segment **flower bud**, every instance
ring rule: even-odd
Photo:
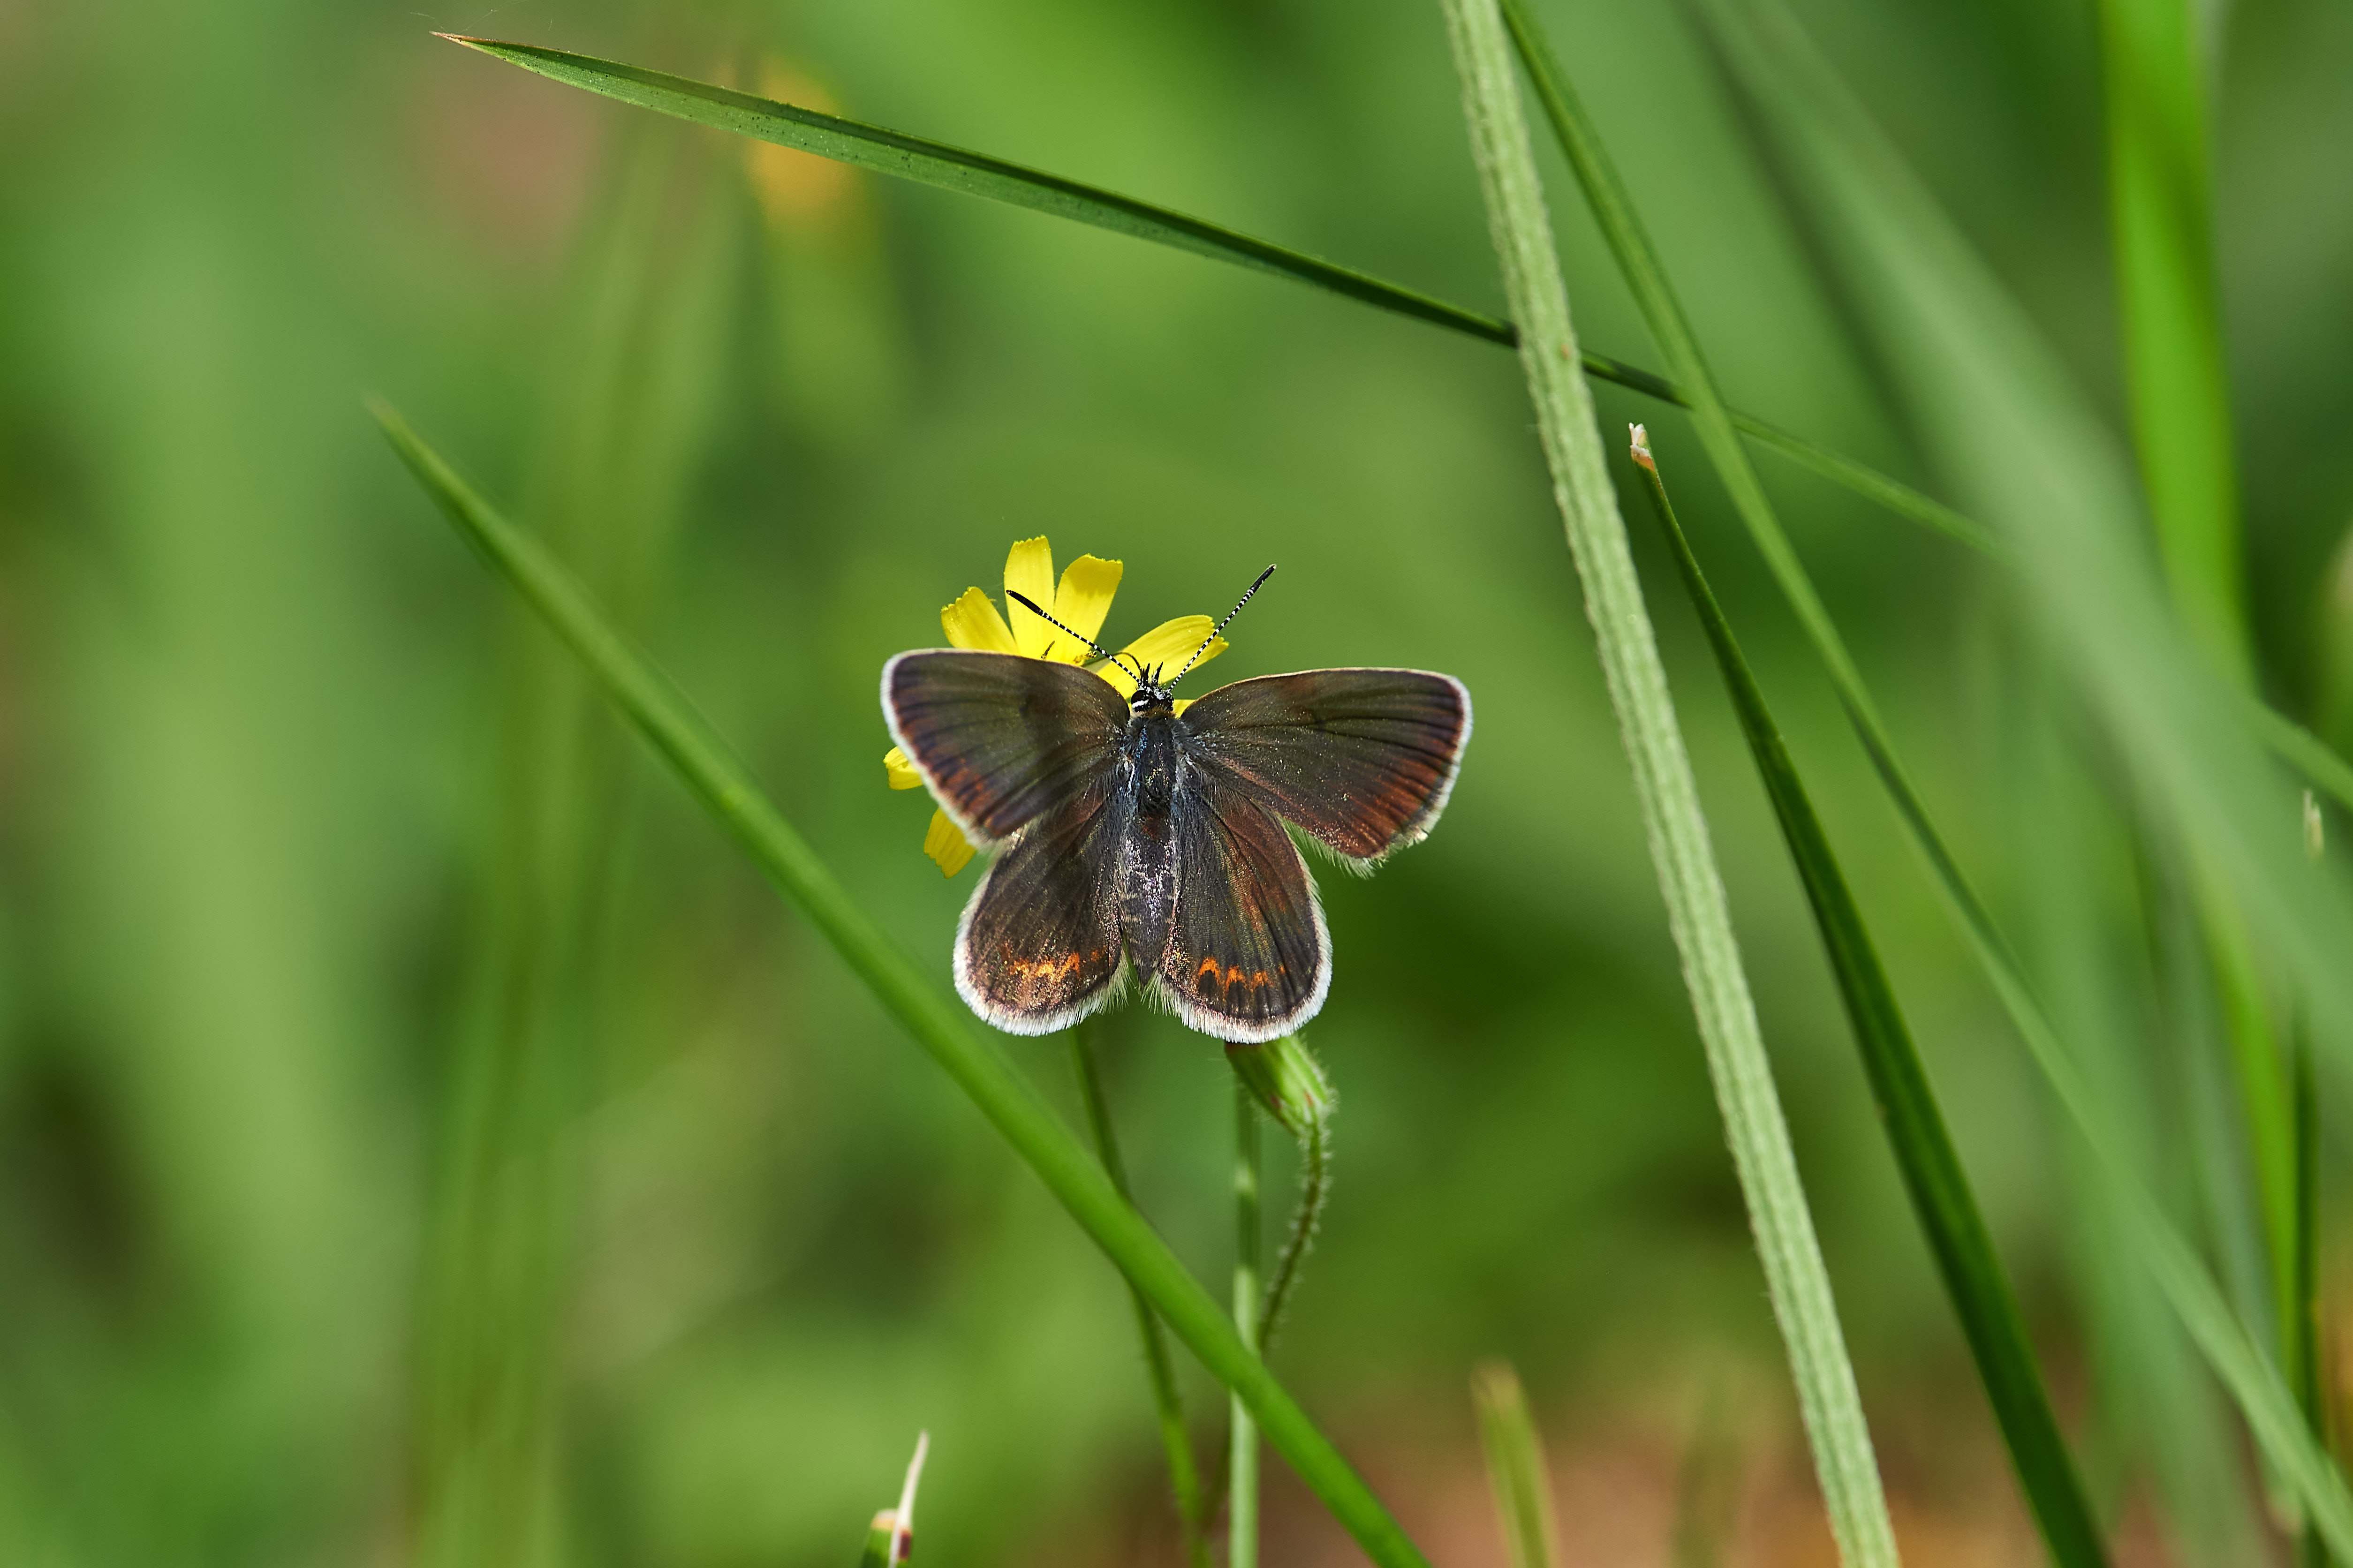
[[[1229,1044],[1226,1057],[1237,1076],[1271,1117],[1296,1139],[1304,1140],[1327,1122],[1337,1102],[1328,1078],[1301,1037],[1292,1034],[1262,1045]]]

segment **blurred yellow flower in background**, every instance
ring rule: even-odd
[[[1043,537],[1015,542],[1004,569],[1005,612],[976,585],[941,611],[942,626],[950,647],[1008,653],[1076,665],[1087,663],[1092,651],[1085,639],[1096,638],[1122,578],[1123,563],[1085,554],[1070,563],[1056,584],[1050,542]],[[1211,637],[1216,622],[1204,614],[1169,619],[1116,651],[1125,658],[1094,664],[1095,672],[1128,698],[1135,689],[1134,667],[1181,663]],[[923,842],[923,851],[951,878],[971,859],[976,850],[946,813],[935,809]],[[883,757],[887,781],[892,790],[920,789],[923,780],[902,750],[893,745]],[[1071,632],[1056,627],[1010,597],[1017,592],[1045,608]],[[1222,637],[1212,639],[1197,662],[1207,663],[1228,647]]]

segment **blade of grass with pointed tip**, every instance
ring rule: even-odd
[[[1511,323],[1212,223],[1083,183],[915,136],[635,66],[533,45],[445,34],[443,37],[571,86],[705,126],[803,151],[884,174],[997,201],[1309,284],[1347,298],[1507,347],[1517,342]],[[1981,526],[1888,476],[1759,417],[1736,409],[1731,416],[1740,429],[1810,469],[1903,515],[1996,553],[1999,542]],[[1686,396],[1674,382],[1607,356],[1587,352],[1579,360],[1588,374],[1662,400],[1683,404]]]
[[[1704,814],[1603,451],[1588,388],[1576,371],[1576,338],[1504,26],[1494,0],[1443,0],[1473,157],[1509,302],[1525,329],[1520,356],[1542,446],[1627,757],[1650,850],[1790,1371],[1831,1526],[1847,1568],[1883,1568],[1897,1562],[1894,1534],[1852,1363],[1765,1048]]]
[[[1510,1568],[1553,1568],[1559,1557],[1549,1478],[1540,1436],[1518,1377],[1509,1363],[1490,1361],[1474,1370],[1472,1384],[1487,1473],[1505,1541]]]
[[[1638,428],[1635,457],[1687,594],[1701,621],[1815,915],[1891,1147],[1971,1351],[2019,1479],[2055,1562],[2066,1568],[2095,1568],[2107,1561],[2097,1523],[2060,1429],[2014,1294],[1996,1253],[1909,1030],[1855,901],[1766,702],[1676,519],[1661,476]]]
[[[1222,1310],[1129,1204],[995,1044],[978,1035],[962,1005],[927,980],[871,920],[678,689],[622,637],[567,568],[483,500],[386,405],[373,408],[394,449],[448,520],[577,657],[607,696],[784,896],[808,919],[888,1012],[948,1075],[1207,1368],[1246,1404],[1266,1438],[1373,1561],[1384,1568],[1429,1568],[1425,1559],[1338,1450],[1245,1344]]]
[[[2043,624],[2153,803],[2230,877],[2234,891],[2341,1049],[2353,1015],[2353,987],[2336,956],[2353,947],[2353,923],[2337,888],[2320,888],[2263,825],[2293,818],[2247,745],[2230,689],[2187,648],[2140,554],[2123,461],[2056,362],[1792,19],[1765,0],[1708,0],[1704,9],[1724,44],[1722,55],[1792,157],[1803,193],[1816,205],[1940,457],[2008,522]],[[2103,1158],[2146,1264],[2245,1416],[2251,1430],[2340,1553],[2353,1535],[2353,1500],[2332,1464],[2310,1443],[2292,1396],[2214,1286],[2212,1278],[2105,1138],[2097,1104],[2085,1094],[2014,963],[1998,944],[1980,955],[2028,1045],[2073,1121]],[[1972,942],[1999,941],[1971,922]]]
[[[1134,198],[968,150],[668,73],[538,46],[444,34],[443,37],[571,86],[708,127],[792,148],[884,174],[1000,202],[1303,282],[1364,302],[1508,346],[1516,340],[1512,325],[1352,269]]]

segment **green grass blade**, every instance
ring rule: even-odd
[[[790,147],[882,174],[998,201],[1310,284],[1350,299],[1508,347],[1517,342],[1513,325],[1358,271],[1149,203],[992,157],[892,131],[634,66],[536,46],[444,34],[440,36],[571,86],[707,126]],[[2001,549],[1993,534],[1949,508],[1859,462],[1754,415],[1734,410],[1733,419],[1743,431],[1804,467],[1896,512],[1990,552]],[[1689,406],[1685,393],[1671,380],[1604,355],[1587,353],[1579,359],[1588,374],[1648,395]]]
[[[1569,308],[1518,92],[1510,44],[1494,0],[1444,0],[1473,155],[1512,310],[1523,326],[1521,361],[1611,701],[1618,717],[1651,851],[1788,1361],[1833,1532],[1848,1568],[1876,1568],[1897,1561],[1893,1531],[1853,1373],[1761,1037],[1704,816],[1608,469],[1588,387],[1579,374]]]
[[[1707,9],[1729,62],[1792,157],[1801,188],[1824,214],[1826,227],[1940,458],[1986,500],[1976,510],[2004,521],[2041,620],[2142,785],[2186,839],[2230,878],[2233,895],[2340,1047],[2353,1010],[2340,953],[2353,946],[2353,925],[2337,888],[2320,886],[2267,825],[2294,817],[2246,742],[2234,694],[2181,637],[2143,557],[2123,463],[2055,361],[1792,20],[1764,0],[1711,0]],[[2340,1554],[2353,1531],[2353,1503],[2341,1477],[2308,1439],[2290,1394],[2198,1259],[2116,1152],[2100,1115],[2005,950],[1972,903],[1969,934],[2036,1060],[2102,1161],[2146,1265],[2243,1414],[2256,1439]]]
[[[540,544],[488,505],[387,406],[375,411],[395,449],[451,522],[586,666],[594,681],[784,896],[808,919],[883,1006],[958,1086],[1207,1369],[1242,1400],[1269,1441],[1373,1561],[1386,1568],[1427,1568],[1426,1561],[1361,1479],[1235,1331],[1225,1313],[1132,1206],[1122,1201],[1101,1167],[1071,1136],[996,1045],[977,1033],[967,1013],[885,937],[674,686],[618,633],[576,579]]]
[[[1130,1292],[1187,1562],[1195,1568],[1208,1568],[1208,1547],[1199,1521],[1203,1510],[1200,1479],[1175,1372],[1160,1324],[1146,1296],[1131,1285]],[[1097,1153],[1116,1193],[1132,1205],[1134,1202],[1093,1049],[1092,1026],[1083,1021],[1068,1030],[1074,1067]]]
[[[1805,889],[1835,974],[1881,1118],[1913,1204],[1958,1317],[2021,1482],[2054,1561],[2064,1568],[2094,1568],[2107,1561],[2097,1523],[2056,1420],[2017,1301],[1992,1244],[1909,1030],[1852,895],[1764,698],[1676,521],[1661,476],[1638,426],[1634,452],[1687,594],[1702,623]]]
[[[2287,1358],[2294,1373],[2299,1407],[2312,1442],[2325,1452],[2328,1447],[2325,1397],[2318,1273],[2319,1144],[2318,1098],[2309,1040],[2296,1038],[2294,1051],[2296,1181],[2293,1332]],[[2324,1568],[2330,1559],[2327,1547],[2312,1520],[2303,1520],[2297,1543],[2298,1568]]]
[[[2098,6],[2106,118],[2112,239],[2126,381],[2141,472],[2168,579],[2184,618],[2212,657],[2243,681],[2252,664],[2232,423],[2214,259],[2204,75],[2195,32],[2195,7],[2179,0],[2101,0]]]
[[[440,36],[563,83],[702,125],[808,153],[874,172],[1000,202],[1305,283],[1356,300],[1508,346],[1516,340],[1513,325],[1330,262],[1134,198],[980,153],[880,127],[647,68],[537,46],[445,34]]]
[[[1483,1456],[1506,1545],[1509,1568],[1554,1568],[1559,1558],[1549,1475],[1539,1434],[1519,1380],[1510,1364],[1492,1361],[1474,1370],[1472,1384]]]

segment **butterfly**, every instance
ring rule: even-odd
[[[1459,679],[1409,668],[1334,668],[1261,677],[1225,685],[1176,710],[1171,689],[1209,643],[1172,677],[1137,664],[1132,699],[1092,669],[979,649],[910,651],[891,658],[881,671],[881,703],[888,728],[940,805],[977,847],[1000,850],[961,915],[952,959],[956,990],[981,1018],[1008,1032],[1034,1036],[1066,1027],[1116,998],[1131,971],[1189,1027],[1229,1042],[1261,1043],[1297,1030],[1324,1004],[1332,973],[1330,937],[1309,870],[1284,823],[1360,873],[1429,834],[1447,802],[1472,723],[1470,694]],[[1270,565],[1210,637],[1212,642],[1275,570]],[[1078,635],[1017,593],[1019,603],[1074,637]]]

